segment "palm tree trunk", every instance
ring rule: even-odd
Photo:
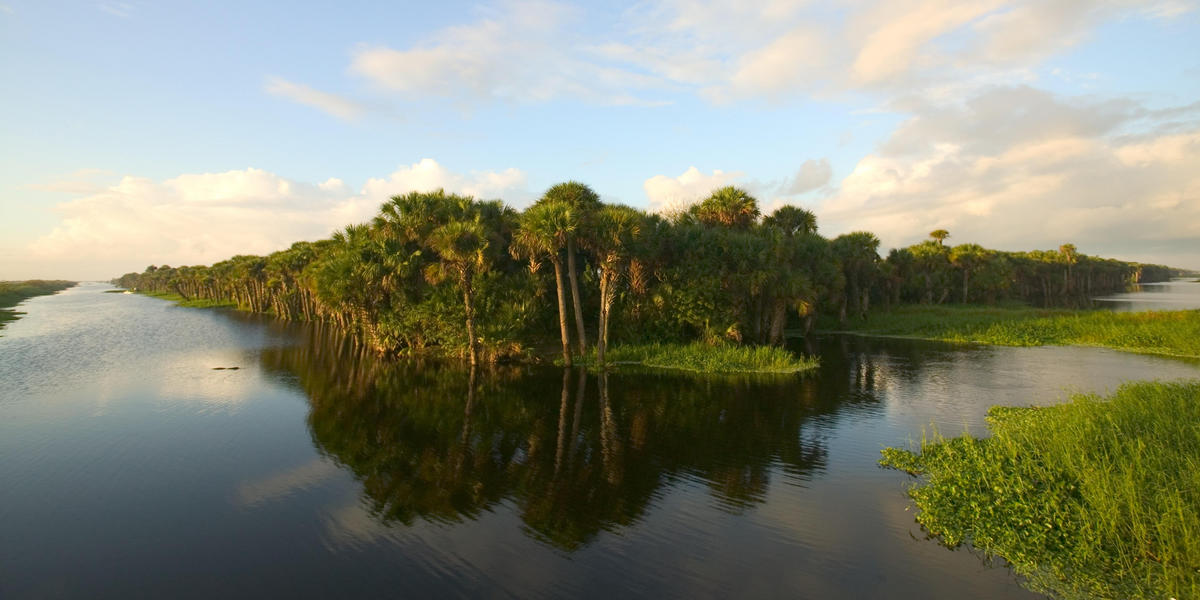
[[[572,359],[569,344],[569,330],[567,312],[565,301],[565,288],[562,270],[562,263],[556,252],[551,259],[555,273],[556,287],[563,359],[566,367],[572,367]]]
[[[605,356],[607,337],[607,318],[608,298],[609,278],[607,272],[602,272],[600,279],[600,307],[598,327],[597,352],[597,361],[602,369],[605,365]]]
[[[470,275],[466,270],[460,271],[460,280],[463,291],[468,341],[469,363],[472,367],[476,366],[478,361],[477,342],[475,330],[475,312],[472,283]]]
[[[969,270],[964,268],[963,271],[963,294],[962,301],[964,304],[968,303],[968,298],[969,274]]]
[[[567,246],[568,272],[571,286],[578,340],[579,351],[582,356],[586,355],[586,336],[584,328],[584,324],[578,280],[578,272],[576,262],[576,245],[573,238],[569,238]]]

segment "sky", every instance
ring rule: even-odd
[[[264,254],[370,219],[390,195],[439,188],[525,207],[556,182],[574,179],[590,184],[604,200],[663,212],[684,207],[722,185],[738,185],[756,195],[765,213],[787,203],[813,210],[826,237],[863,229],[879,235],[884,250],[922,241],[932,229],[948,229],[951,241],[1007,250],[1052,249],[1071,242],[1086,254],[1200,269],[1200,8],[1195,1],[1003,0],[766,0],[567,3],[517,0],[494,2],[87,2],[0,0],[0,280],[51,278],[104,280],[151,265],[209,264],[237,254]]]

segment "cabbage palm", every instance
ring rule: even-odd
[[[456,276],[463,296],[468,344],[469,364],[474,367],[478,362],[478,339],[476,333],[475,292],[474,286],[476,275],[488,267],[485,252],[488,246],[487,237],[481,224],[475,220],[457,220],[442,225],[431,231],[424,243],[438,254],[440,261],[432,264],[426,269],[426,278],[432,283],[437,283],[451,275]]]
[[[727,186],[714,191],[709,197],[698,204],[692,209],[697,219],[702,223],[709,225],[718,225],[740,229],[747,229],[756,222],[760,214],[756,199],[744,190],[731,186]]]
[[[596,216],[593,235],[589,240],[589,245],[595,255],[600,273],[600,307],[597,337],[597,363],[603,366],[607,347],[611,308],[617,294],[617,281],[629,262],[631,252],[643,230],[644,215],[635,209],[626,206],[614,205],[604,207]]]
[[[536,268],[543,257],[550,261],[554,269],[563,360],[566,366],[572,366],[572,359],[570,349],[568,318],[565,300],[565,287],[561,254],[576,226],[573,214],[569,206],[562,202],[548,202],[534,205],[525,211],[512,241],[510,252],[517,258],[528,258],[531,262],[531,267]]]
[[[571,290],[577,333],[577,339],[580,355],[585,354],[587,344],[579,285],[579,273],[577,263],[577,257],[581,236],[586,242],[591,218],[602,206],[599,196],[588,186],[575,180],[553,185],[536,204],[562,203],[570,208],[575,218],[574,230],[566,233],[567,267]]]

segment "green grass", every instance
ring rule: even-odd
[[[712,345],[700,342],[685,344],[644,344],[618,345],[608,349],[605,359],[611,364],[639,365],[652,368],[684,370],[693,372],[726,374],[743,373],[785,374],[809,370],[818,367],[817,359],[798,356],[784,348],[769,346],[740,346],[726,343]],[[591,354],[583,363],[589,366],[595,366],[595,355]]]
[[[1008,561],[1033,589],[1067,598],[1200,598],[1200,382],[1174,383],[1127,383],[1108,399],[1079,394],[1068,404],[1046,408],[992,408],[987,419],[993,435],[987,439],[934,437],[923,441],[917,453],[893,448],[884,449],[881,464],[921,476],[909,492],[920,511],[916,520],[950,547],[965,542]]]
[[[236,303],[231,301],[202,299],[185,300],[181,295],[167,292],[144,292],[140,291],[136,293],[152,297],[166,300],[174,302],[180,306],[192,308],[207,308],[230,307],[236,307]]]
[[[0,281],[0,328],[6,323],[17,319],[25,313],[8,309],[29,298],[42,295],[49,295],[75,285],[75,282],[60,280],[31,280],[27,281]]]
[[[872,313],[866,320],[850,319],[844,327],[826,323],[826,328],[872,335],[887,335],[924,338],[956,342],[972,342],[1011,346],[1072,345],[1104,347],[1133,352],[1192,357],[1200,357],[1200,310],[1130,312],[1117,312],[1100,310],[1037,309],[1021,306],[988,307],[964,305],[949,306],[908,305],[886,312]]]

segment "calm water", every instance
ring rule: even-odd
[[[1172,280],[1168,282],[1138,285],[1133,291],[1095,298],[1097,307],[1123,311],[1170,310],[1200,309],[1200,283],[1193,277]]]
[[[1106,391],[1128,379],[1199,377],[1196,363],[1078,348],[994,348],[841,337],[816,340],[823,368],[811,377],[762,380],[619,373],[603,378],[550,368],[520,368],[470,373],[440,365],[384,364],[357,355],[328,332],[225,311],[185,309],[143,296],[100,293],[109,286],[90,284],[26,303],[28,315],[4,329],[0,350],[0,598],[511,596],[565,597],[1031,598],[1007,569],[925,539],[904,496],[907,476],[875,467],[880,447],[907,443],[933,422],[944,432],[983,431],[982,417],[990,404],[1056,403],[1070,391]]]

